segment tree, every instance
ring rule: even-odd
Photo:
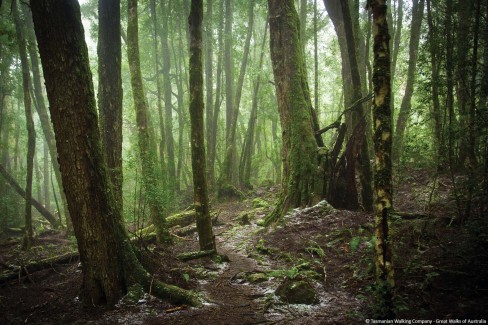
[[[83,279],[81,295],[83,301],[88,305],[114,304],[127,292],[130,286],[140,283],[147,291],[175,302],[196,304],[196,300],[192,294],[182,289],[153,280],[139,262],[123,225],[121,213],[111,189],[106,163],[102,151],[94,93],[79,5],[77,1],[34,0],[30,2],[46,84],[52,121],[56,138],[62,176],[79,251],[83,270]]]
[[[123,202],[122,193],[122,102],[123,96],[121,74],[121,47],[120,24],[120,0],[100,0],[98,3],[98,16],[99,20],[98,39],[98,74],[99,78],[98,97],[98,101],[102,134],[102,142],[104,153],[106,157],[115,198],[116,202],[122,207]]]
[[[151,220],[156,228],[158,242],[166,242],[170,240],[169,233],[165,226],[166,223],[164,213],[165,209],[162,203],[156,169],[157,165],[155,155],[154,135],[150,126],[148,107],[144,92],[140,67],[137,0],[129,0],[128,6],[127,45],[127,53],[131,78],[131,82],[136,118],[139,149],[139,153],[141,162],[143,182],[150,210]]]
[[[409,50],[409,60],[407,78],[404,97],[403,97],[396,125],[393,150],[392,155],[393,164],[398,165],[401,155],[403,144],[405,130],[411,108],[411,101],[414,89],[415,75],[418,54],[418,49],[422,22],[424,9],[424,0],[413,0],[412,16],[412,20],[410,33]]]
[[[190,37],[190,107],[191,133],[192,164],[194,193],[194,202],[200,250],[204,251],[209,250],[215,250],[215,238],[213,234],[212,225],[209,208],[208,194],[206,176],[206,164],[204,138],[204,123],[203,78],[202,55],[202,31],[203,9],[203,0],[192,0],[189,19]]]
[[[314,131],[311,110],[311,104],[306,74],[305,61],[302,50],[299,28],[299,19],[293,0],[268,0],[270,32],[270,48],[278,106],[282,130],[283,179],[281,192],[276,206],[273,212],[266,217],[265,223],[269,224],[293,208],[309,205],[322,195],[316,188],[320,188],[317,175],[317,142]]]
[[[12,1],[12,10],[13,12],[20,57],[22,71],[23,89],[23,94],[27,131],[28,135],[27,150],[27,171],[25,195],[25,231],[22,244],[22,248],[26,250],[31,248],[33,236],[32,219],[32,210],[31,206],[32,194],[33,167],[34,161],[36,135],[34,123],[32,115],[32,105],[30,93],[30,71],[27,54],[25,35],[20,17],[17,0]]]
[[[391,109],[390,103],[391,99],[390,57],[388,23],[386,18],[387,10],[385,0],[369,0],[368,5],[373,14],[373,49],[374,59],[373,66],[374,70],[373,77],[374,96],[373,105],[374,135],[375,163],[374,168],[375,174],[374,178],[375,204],[375,240],[376,262],[376,275],[378,291],[385,310],[380,310],[381,316],[389,318],[393,316],[392,294],[394,287],[392,252],[390,232],[390,222],[393,199],[392,198],[392,173],[391,150],[392,142]]]

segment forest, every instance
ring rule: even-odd
[[[0,324],[487,324],[488,299],[488,0],[0,0]]]

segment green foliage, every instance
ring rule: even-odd
[[[350,246],[351,251],[354,252],[356,251],[360,243],[362,238],[358,236],[356,236],[352,238],[349,244]]]

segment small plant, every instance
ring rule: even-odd
[[[312,245],[304,249],[313,256],[314,254],[320,257],[320,258],[324,258],[325,257],[325,253],[323,249],[315,242],[312,242]]]
[[[183,273],[183,280],[184,278],[185,282],[188,282],[190,279],[190,277],[188,273]]]

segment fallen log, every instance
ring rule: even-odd
[[[32,206],[34,206],[39,213],[51,224],[53,228],[57,229],[60,225],[59,220],[54,217],[43,205],[33,198],[32,197],[30,202]],[[5,170],[4,166],[0,164],[0,172],[12,189],[21,196],[25,201],[26,195],[25,190],[21,187],[11,175]]]
[[[35,272],[50,268],[56,265],[69,264],[74,262],[78,260],[79,256],[79,252],[71,252],[61,255],[48,258],[38,261],[34,261],[26,265],[22,265],[13,267],[10,272],[5,272],[0,275],[0,284],[13,280],[18,279],[25,276],[30,275]]]

